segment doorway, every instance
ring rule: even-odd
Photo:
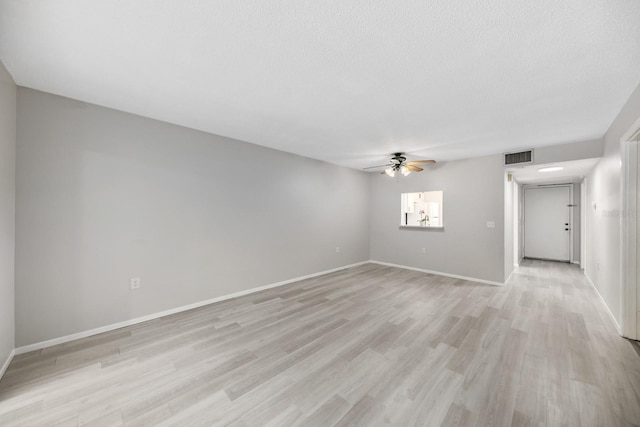
[[[565,262],[570,262],[572,258],[572,187],[568,185],[555,185],[551,186],[524,187],[524,257]]]

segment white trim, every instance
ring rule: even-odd
[[[399,268],[433,274],[448,277],[476,282],[496,286],[504,286],[505,283],[470,277],[452,274],[436,271],[418,268],[402,265],[396,264],[373,260],[369,262],[376,264]]]
[[[638,191],[639,148],[640,132],[640,118],[627,132],[621,140],[622,171],[621,175],[622,209],[620,218],[621,252],[620,268],[622,281],[621,293],[622,335],[632,339],[640,339],[640,331],[638,331],[637,307],[637,294],[638,290],[637,277],[638,265],[637,232],[638,220],[637,215],[640,202],[637,197]]]
[[[578,261],[575,261],[575,260],[570,263],[573,264],[580,266],[582,264]]]
[[[618,334],[622,336],[622,329],[620,325],[609,308],[609,307],[592,280],[585,272],[585,276],[588,282],[595,291],[614,325],[618,333]]]
[[[581,197],[580,204],[580,267],[586,272],[587,242],[587,192],[588,178],[586,177],[580,182],[580,193]]]
[[[524,186],[520,185],[518,197],[518,219],[517,217],[518,225],[518,254],[517,258],[518,260],[518,264],[521,264],[524,257]]]
[[[289,284],[342,270],[366,264],[370,262],[370,260],[360,262],[286,280],[226,295],[163,311],[100,327],[85,331],[64,336],[19,347],[13,351],[17,355],[45,348],[102,333],[114,330],[185,311],[197,308],[214,303]]]
[[[511,271],[511,272],[507,278],[504,283],[495,282],[497,283],[497,286],[505,286],[509,281],[515,272],[515,269]]]
[[[13,358],[16,353],[16,349],[12,350],[7,359],[3,365],[0,369],[0,379],[2,378],[11,362]]]
[[[574,186],[572,183],[570,186],[570,202],[571,206],[570,211],[569,227],[570,229],[570,262],[573,263],[574,261],[574,215],[575,211],[574,210],[575,206],[574,201],[575,203],[574,194]]]
[[[512,238],[513,242],[513,258],[514,268],[519,268],[519,253],[520,255],[519,246],[519,237],[520,239],[519,230],[520,225],[519,212],[520,207],[519,205],[520,193],[521,189],[519,184],[514,179],[512,190],[512,224],[513,234]]]

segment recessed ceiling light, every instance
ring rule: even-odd
[[[539,172],[551,172],[556,171],[563,170],[563,167],[555,166],[553,167],[547,167],[539,169]]]

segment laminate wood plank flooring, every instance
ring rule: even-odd
[[[504,288],[374,264],[367,264],[14,357],[0,384],[0,425],[5,426],[224,426],[580,426],[640,426],[640,357],[630,342],[618,336],[600,300],[576,265],[526,260]]]

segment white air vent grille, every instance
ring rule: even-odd
[[[504,165],[508,165],[530,163],[534,162],[533,161],[533,150],[528,150],[515,153],[506,153],[504,156]]]

